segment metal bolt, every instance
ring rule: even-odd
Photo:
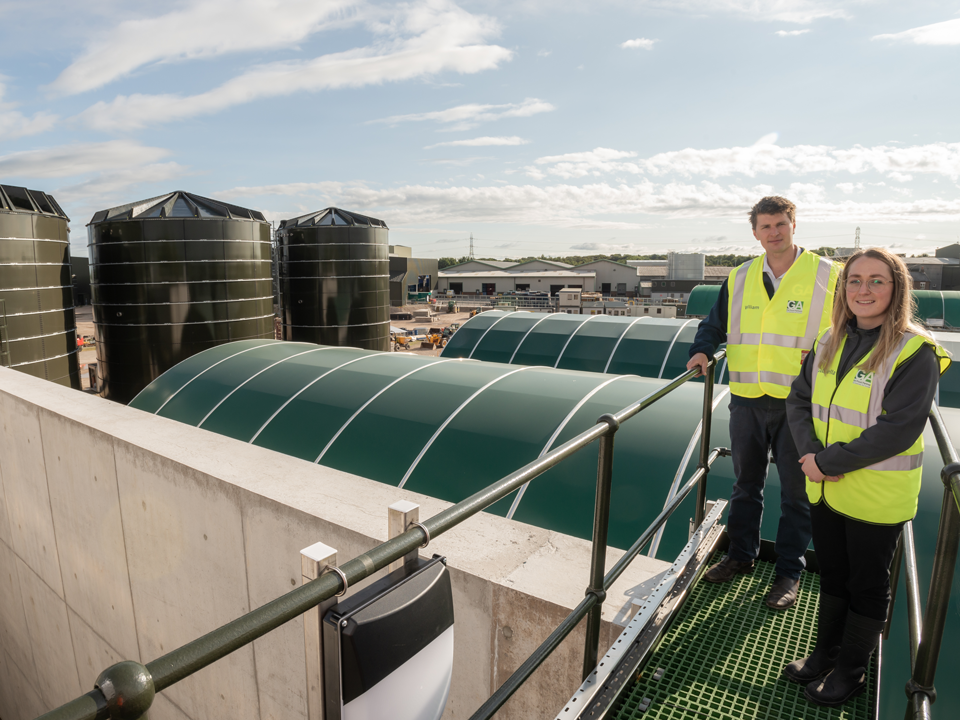
[[[133,661],[123,661],[112,666],[103,671],[96,681],[96,686],[103,694],[112,720],[135,720],[145,714],[150,707],[155,695],[153,679],[146,667]]]

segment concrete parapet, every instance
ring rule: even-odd
[[[387,539],[387,507],[400,499],[418,503],[424,519],[448,507],[449,503],[299,460],[0,368],[0,718],[24,720],[91,689],[101,669],[123,658],[145,663],[291,590],[301,582],[300,550],[319,540],[335,548],[342,563]],[[588,576],[590,545],[586,541],[483,513],[431,542],[424,555],[445,554],[454,586],[456,647],[453,686],[445,718],[467,718],[582,599]],[[303,623],[299,618],[159,695],[150,714],[152,720],[230,718],[293,720],[306,717]],[[558,711],[580,683],[583,631],[581,626],[497,716],[504,718],[541,717]],[[613,588],[604,607],[603,651],[629,619],[632,598],[651,590],[669,564],[641,556]],[[623,553],[610,550],[609,565]]]

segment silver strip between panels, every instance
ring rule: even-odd
[[[658,379],[661,379],[669,356],[681,332],[694,319],[689,319],[680,327],[670,343],[665,355],[658,375]]]
[[[201,325],[232,322],[237,322],[275,317],[275,315],[272,314],[268,315],[222,320],[208,320],[186,323],[121,323],[109,323],[99,322],[95,320],[94,323],[97,327],[169,327],[191,325]]]
[[[511,312],[508,312],[493,322],[483,333],[473,348],[468,356],[468,359],[472,358],[474,353],[488,333],[500,322],[513,314],[516,314],[520,311],[515,311]]]
[[[352,279],[375,278],[387,278],[391,276],[388,274],[380,274],[378,275],[347,275],[325,276],[316,275],[308,276],[297,276],[281,275],[279,280],[292,280],[296,279],[301,280],[329,280]]]
[[[5,313],[6,318],[46,314],[53,313],[60,313],[72,310],[76,310],[76,306],[69,306],[71,307],[57,308],[53,309],[22,313]]]
[[[310,349],[284,358],[266,367],[255,373],[234,388],[211,409],[204,417],[197,426],[198,428],[202,426],[205,421],[228,399],[241,388],[258,376],[270,369],[288,360],[310,353],[323,351],[333,349],[330,347],[315,347]]]
[[[303,263],[316,263],[339,262],[388,262],[389,258],[350,258],[344,259],[341,258],[337,259],[303,259],[301,260],[285,259],[277,261],[284,264]]]
[[[256,259],[248,258],[250,259],[241,259],[221,260],[215,259],[193,260],[165,260],[135,261],[112,263],[90,263],[89,267],[133,266],[154,265],[206,264],[217,263],[272,263],[272,259],[264,259],[260,258]]]
[[[91,287],[124,287],[147,286],[186,285],[187,284],[207,284],[220,283],[243,282],[272,282],[272,276],[261,276],[261,277],[242,279],[227,279],[183,281],[136,282],[132,283],[108,283],[100,281],[91,282]],[[64,287],[73,287],[72,286],[62,286]]]
[[[55,262],[13,263],[0,262],[0,267],[27,267],[48,266],[69,267],[69,263],[62,262]]]
[[[494,379],[476,391],[468,398],[443,422],[420,452],[406,472],[398,486],[398,489],[402,489],[412,473],[426,453],[442,432],[456,417],[465,408],[479,395],[493,385],[510,376],[523,371],[532,369],[536,366],[524,366],[511,371]]]
[[[180,392],[199,377],[223,362],[239,355],[265,346],[271,343],[266,342],[237,352],[216,362],[203,370],[190,379],[170,396],[154,413],[156,415]]]
[[[702,417],[693,433],[686,449],[682,457],[664,503],[665,509],[675,496],[684,472],[691,459],[693,453],[699,444],[702,433]],[[655,558],[665,527],[661,526],[652,540],[647,556]],[[715,396],[712,405],[712,411],[715,411],[723,397],[730,391],[728,386]]]
[[[601,315],[592,315],[582,322],[578,326],[574,331],[567,339],[562,348],[553,367],[557,368],[562,357],[573,338],[580,330],[584,326],[593,319],[599,317],[604,317]]]
[[[396,379],[391,382],[375,394],[369,399],[358,409],[353,414],[341,427],[325,446],[313,463],[318,464],[323,457],[338,438],[361,412],[384,393],[399,382],[416,373],[427,368],[442,362],[449,362],[449,359],[439,359],[420,366]]]
[[[265,296],[235,299],[178,302],[176,301],[153,303],[113,303],[95,302],[90,304],[95,307],[144,307],[155,306],[178,305],[196,305],[220,303],[243,302],[249,301],[272,300],[274,296]]]
[[[560,424],[556,428],[538,456],[538,458],[543,457],[550,449],[562,431],[579,410],[598,392],[605,387],[618,380],[634,376],[626,375],[618,375],[600,384],[583,397],[569,412]],[[530,481],[521,486],[506,516],[507,519],[512,519],[530,482]]]
[[[87,247],[121,246],[142,244],[168,244],[184,242],[185,243],[198,243],[202,242],[207,243],[211,242],[240,243],[273,244],[271,240],[222,239],[210,239],[176,239],[172,240],[168,239],[160,240],[125,240],[109,242],[87,242]]]
[[[0,292],[29,291],[41,290],[56,289],[72,289],[73,285],[69,285],[65,286],[39,286],[16,288],[0,288]]]
[[[630,323],[617,340],[604,368],[603,372],[606,373],[619,346],[629,330],[640,320],[649,319],[649,316],[642,316],[637,318]]]
[[[42,335],[25,337],[7,338],[5,342],[9,343],[54,337],[71,333],[76,334],[76,326],[73,327],[66,330]]]
[[[24,362],[11,365],[5,367],[11,368],[21,367],[27,365],[31,365],[62,358],[68,357],[71,355],[77,354],[80,352],[79,348],[64,354],[45,358],[38,360]]]
[[[507,364],[512,364],[513,361],[517,353],[529,334],[542,322],[557,315],[561,315],[564,313],[552,313],[550,314],[545,314],[545,316],[532,325],[527,331],[521,339]]]
[[[37,238],[15,237],[0,237],[0,241],[7,240],[16,241],[39,242],[51,242],[68,245],[70,244],[70,240],[63,240],[47,238]]]
[[[374,353],[355,358],[328,370],[310,382],[287,400],[272,414],[255,434],[247,443],[252,444],[273,420],[295,399],[312,386],[335,371],[354,363],[364,360],[385,355],[387,353]]]
[[[292,324],[282,324],[282,327],[299,328],[339,328],[362,327],[372,327],[378,325],[383,325],[388,324],[392,321],[386,320],[388,321],[377,321],[372,323],[368,323],[345,325],[314,325]]]

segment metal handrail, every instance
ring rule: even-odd
[[[595,666],[599,643],[600,610],[607,590],[696,484],[704,498],[706,478],[711,464],[723,451],[703,450],[709,442],[714,372],[719,361],[726,355],[723,349],[709,360],[704,389],[704,416],[700,467],[685,487],[606,576],[602,575],[606,556],[606,528],[609,512],[612,471],[613,437],[621,423],[633,417],[700,373],[692,369],[616,413],[602,416],[594,426],[514,472],[390,540],[339,566],[340,573],[326,574],[146,664],[125,661],[108,668],[98,678],[94,690],[42,716],[37,720],[93,720],[139,718],[150,708],[154,695],[293,619],[385,567],[500,500],[596,440],[601,440],[590,581],[586,596],[570,616],[578,615],[577,622],[589,613],[584,665]],[[556,639],[531,670],[540,664],[575,626],[562,625],[550,637]],[[504,694],[503,703],[523,681]],[[697,507],[698,522],[702,522],[703,508]]]
[[[916,555],[909,547],[906,553],[911,666],[911,677],[906,686],[908,701],[905,718],[917,720],[930,720],[932,704],[936,698],[934,683],[960,542],[960,457],[951,441],[937,405],[933,405],[930,414],[930,423],[945,465],[941,472],[944,491],[926,611],[921,618],[919,612],[919,583],[916,577]],[[912,545],[912,529],[905,544]]]

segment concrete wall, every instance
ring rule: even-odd
[[[386,539],[386,507],[400,498],[420,503],[422,519],[447,507],[446,503],[294,459],[0,368],[0,719],[27,720],[90,690],[100,670],[123,658],[147,662],[290,590],[300,582],[300,549],[320,540],[338,549],[341,563]],[[582,598],[589,564],[588,542],[482,513],[434,541],[423,554],[446,554],[452,574],[456,612],[456,650],[453,687],[445,718],[467,718]],[[305,717],[303,625],[299,618],[157,696],[150,720],[198,720],[212,718],[298,720]],[[579,684],[582,626],[502,710],[498,718],[544,717],[557,712]],[[606,648],[630,616],[631,600],[652,588],[667,564],[641,557],[609,594],[604,613],[603,643]],[[608,565],[622,554],[612,550]]]

